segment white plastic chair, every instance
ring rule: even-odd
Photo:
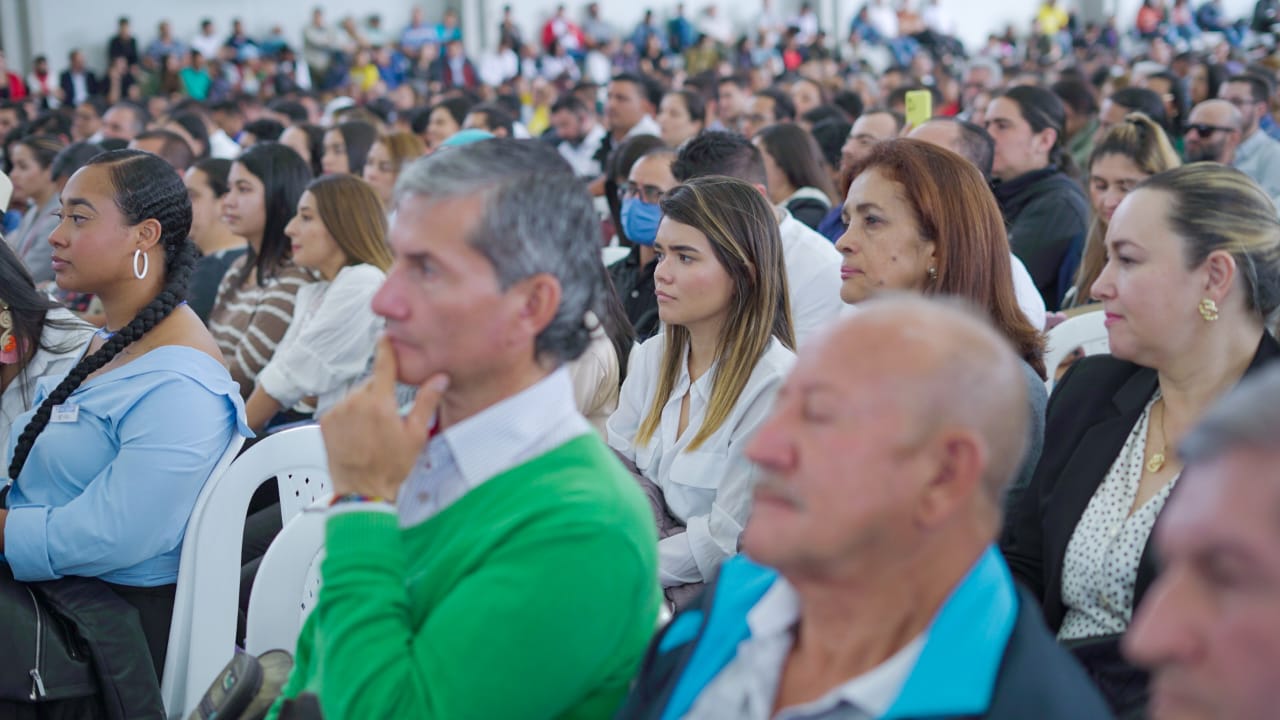
[[[283,649],[293,653],[303,622],[315,605],[321,581],[319,570],[324,556],[325,513],[313,511],[301,513],[288,522],[270,545],[260,564],[249,601],[245,650],[255,656],[273,649]],[[329,500],[327,496],[318,499],[313,506],[314,511],[326,505]]]
[[[244,524],[250,500],[258,487],[273,477],[328,477],[327,464],[318,427],[311,426],[288,430],[265,438],[231,463],[224,473],[217,474],[205,485],[189,520],[181,558],[171,630],[161,689],[168,717],[185,719],[234,652]],[[281,484],[282,515],[286,496],[293,494]]]
[[[1109,339],[1105,324],[1105,314],[1100,310],[1083,313],[1070,318],[1048,331],[1045,356],[1045,366],[1047,371],[1046,388],[1051,393],[1056,380],[1056,371],[1061,362],[1077,348],[1083,348],[1085,356],[1109,352]]]
[[[294,460],[277,478],[279,491],[282,526],[287,526],[290,521],[319,498],[329,496],[332,492],[323,440],[319,425],[307,425],[279,433],[270,437],[275,452]],[[285,438],[275,442],[276,437]]]

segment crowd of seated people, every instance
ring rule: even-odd
[[[527,38],[510,6],[503,11],[497,49],[469,47],[452,9],[434,24],[416,7],[399,33],[374,16],[328,24],[322,7],[290,32],[211,17],[187,40],[159,16],[155,41],[142,45],[122,17],[101,66],[77,49],[60,77],[45,58],[0,57],[0,627],[0,717],[183,716],[195,708],[165,708],[160,694],[188,519],[220,460],[297,425],[319,426],[332,493],[307,511],[324,516],[321,586],[292,648],[292,670],[249,691],[269,718],[429,717],[822,718],[1268,718],[1280,702],[1280,497],[1276,320],[1280,310],[1280,126],[1272,114],[1280,63],[1271,28],[1150,0],[1131,39],[1045,0],[1023,36],[1012,29],[966,49],[944,3],[866,2],[847,32],[824,34],[808,2],[789,18],[763,0],[745,25],[705,9],[654,8],[627,34],[591,2],[579,22],[561,5]],[[283,524],[276,483],[267,481],[243,510],[239,644],[258,569]],[[1058,324],[1085,315],[1106,335],[1110,351],[1045,367]],[[239,670],[221,676],[204,699],[210,713],[243,687]],[[926,117],[905,114],[912,89],[931,94]]]

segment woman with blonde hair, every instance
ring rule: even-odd
[[[402,168],[408,163],[426,154],[426,146],[419,136],[408,132],[381,133],[370,148],[363,170],[363,178],[374,189],[386,212],[391,213],[392,207],[394,186]]]
[[[1124,120],[1108,129],[1095,146],[1090,155],[1087,174],[1089,197],[1093,215],[1075,282],[1064,298],[1063,309],[1082,306],[1091,302],[1090,289],[1106,262],[1105,238],[1111,217],[1125,196],[1142,181],[1154,175],[1180,166],[1181,160],[1163,129],[1145,114],[1135,112],[1127,115]]]
[[[773,210],[759,191],[740,180],[710,175],[678,186],[661,200],[663,215],[654,244],[657,259],[654,281],[663,332],[640,345],[634,353],[617,410],[608,421],[608,442],[655,488],[661,529],[659,547],[660,579],[670,598],[688,599],[688,591],[671,595],[677,587],[701,584],[714,576],[722,561],[736,553],[738,538],[749,514],[752,488],[759,473],[743,454],[744,441],[759,427],[793,359],[794,338],[781,243]]]
[[[1039,600],[1049,629],[1074,651],[1111,702],[1118,716],[1137,716],[1145,701],[1146,677],[1122,659],[1119,644],[1158,569],[1150,544],[1152,530],[1183,469],[1175,448],[1213,402],[1245,376],[1280,357],[1280,346],[1265,328],[1265,321],[1280,305],[1280,219],[1270,197],[1241,171],[1213,163],[1195,163],[1149,177],[1128,194],[1113,216],[1106,235],[1106,263],[1089,291],[1104,309],[1111,353],[1077,360],[1055,388],[1048,408],[1044,450],[1029,487],[1008,513],[1002,547],[1014,576]]]
[[[338,401],[365,372],[382,325],[371,309],[372,296],[381,285],[392,260],[386,239],[387,225],[378,196],[366,182],[351,175],[325,176],[311,182],[298,200],[297,213],[284,229],[292,244],[293,263],[318,274],[321,279],[298,290],[295,316],[270,362],[260,373],[246,406],[249,423],[255,430],[263,430],[280,410],[292,407],[304,398],[316,397],[316,414],[321,414]]]

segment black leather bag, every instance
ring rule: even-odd
[[[0,562],[0,649],[0,700],[34,703],[55,701],[92,696],[97,693],[97,684],[87,644],[82,640],[72,625],[50,611],[31,585],[15,580],[7,563]]]

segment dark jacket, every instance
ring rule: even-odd
[[[816,231],[830,209],[830,203],[810,197],[797,197],[786,203],[786,208],[796,219]]]
[[[1101,698],[1079,667],[1046,630],[1032,598],[1020,590],[1017,594],[1016,618],[1002,653],[986,713],[980,717],[992,720],[1092,720],[1112,717]],[[700,648],[708,627],[714,625],[707,637],[727,638],[723,624],[713,614],[716,607],[732,608],[741,595],[753,596],[757,601],[767,589],[767,578],[734,576],[734,586],[721,587],[720,581],[730,560],[700,599],[679,615],[656,636],[647,652],[635,685],[616,717],[625,720],[657,720],[663,717],[696,650]],[[928,720],[974,718],[972,714],[956,715],[929,714]],[[698,627],[688,640],[678,640],[696,622]],[[915,715],[894,715],[894,720],[907,720]],[[703,648],[701,661],[709,654]]]
[[[623,305],[627,316],[635,331],[637,345],[656,334],[660,325],[653,278],[656,259],[641,268],[640,262],[640,248],[636,245],[628,256],[608,267],[608,271]]]
[[[102,95],[106,93],[105,83],[90,71],[86,69],[84,73],[85,77],[85,83],[88,96]],[[70,104],[74,99],[74,86],[72,80],[72,74],[70,70],[64,70],[59,76],[59,84],[63,94],[64,102]]]
[[[1044,449],[1030,485],[1008,515],[1001,548],[1013,574],[1040,601],[1048,628],[1056,634],[1066,614],[1061,585],[1065,553],[1075,528],[1157,388],[1157,371],[1103,354],[1076,361],[1056,387],[1048,403]],[[1156,576],[1156,566],[1149,537],[1139,564],[1134,595],[1135,609]],[[1269,333],[1264,335],[1245,375],[1253,372],[1280,355],[1280,345]]]
[[[1089,212],[1087,200],[1080,186],[1054,165],[1009,180],[994,182],[992,188],[1005,219],[1012,250],[1025,264],[1044,300],[1047,309],[1056,310],[1070,285],[1062,281],[1061,268],[1078,263],[1078,255],[1087,231]]]

